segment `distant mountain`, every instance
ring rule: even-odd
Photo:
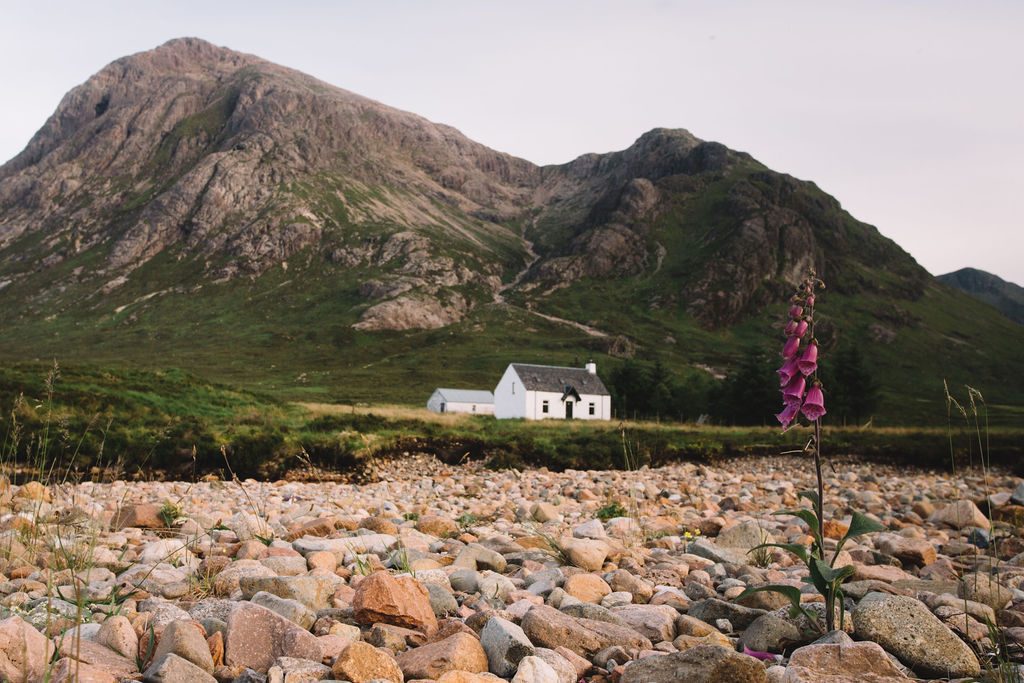
[[[1024,287],[1004,280],[993,274],[973,268],[964,268],[957,271],[937,276],[938,280],[996,308],[1016,323],[1024,325]]]
[[[995,392],[1004,403],[1024,402],[1024,387],[1006,383],[1008,363],[1024,378],[1021,329],[940,285],[899,246],[851,216],[817,186],[768,169],[748,155],[678,130],[652,129],[624,151],[585,155],[563,165],[541,166],[487,148],[456,131],[260,59],[187,37],[114,62],[68,93],[23,152],[0,168],[0,324],[6,332],[0,356],[184,367],[207,376],[314,400],[424,400],[435,385],[491,385],[508,361],[574,363],[582,354],[613,362],[630,355],[660,360],[677,373],[729,370],[747,346],[770,347],[777,340],[784,301],[810,265],[828,281],[818,324],[822,345],[866,344],[891,416],[941,414],[941,380],[1004,378]]]

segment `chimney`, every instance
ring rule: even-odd
[[[595,362],[591,359],[585,364],[585,368],[587,372],[595,376],[597,372],[597,367]]]

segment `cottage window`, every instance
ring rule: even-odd
[[[512,382],[511,388],[511,392],[514,396],[515,392],[515,382]]]
[[[549,402],[548,400],[544,400],[543,402],[542,400],[542,413],[547,414],[549,413]]]
[[[594,414],[595,416],[595,403],[590,401],[589,406],[589,415],[593,416]]]
[[[472,407],[472,412],[476,412],[476,408],[477,408],[476,404],[473,404]]]

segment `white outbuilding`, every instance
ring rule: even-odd
[[[596,363],[588,362],[584,368],[577,368],[513,363],[508,366],[494,392],[494,412],[497,419],[520,418],[532,420],[543,419],[611,420],[611,402],[609,392],[597,374]]]
[[[495,411],[494,395],[491,391],[444,388],[436,388],[427,403],[427,409],[437,413],[461,413],[493,415]]]

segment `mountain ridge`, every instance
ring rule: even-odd
[[[994,307],[1011,320],[1024,326],[1024,287],[1003,279],[996,275],[976,268],[965,267],[959,270],[937,276],[938,280]]]
[[[58,350],[87,359],[136,355],[129,340],[208,357],[211,372],[222,372],[213,338],[227,340],[250,359],[278,358],[265,341],[306,329],[305,350],[362,387],[388,354],[373,349],[382,334],[398,347],[404,371],[451,342],[472,357],[461,370],[474,378],[497,353],[555,354],[662,355],[695,365],[729,366],[741,344],[776,332],[770,304],[781,304],[809,267],[816,266],[840,307],[818,326],[826,346],[871,339],[888,347],[879,363],[887,370],[906,348],[956,338],[940,356],[952,366],[964,354],[958,345],[979,343],[980,356],[964,366],[993,377],[991,342],[950,333],[963,326],[933,309],[946,306],[1001,342],[1020,338],[950,295],[898,245],[850,215],[812,183],[773,171],[746,154],[678,129],[653,128],[624,150],[580,156],[564,164],[540,166],[474,142],[454,129],[343,90],[296,71],[195,39],[177,39],[152,50],[116,60],[69,93],[22,153],[0,168],[0,322],[18,334],[11,353]],[[443,365],[411,373],[417,382],[433,381]],[[229,322],[238,337],[210,333]],[[458,340],[447,339],[457,332],[490,341]],[[332,348],[352,358],[330,361]]]

